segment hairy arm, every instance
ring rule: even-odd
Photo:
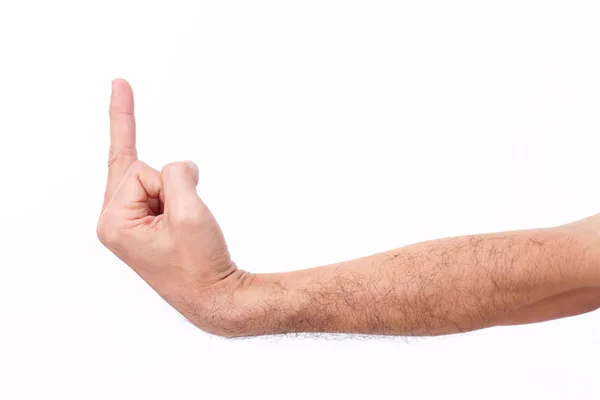
[[[102,211],[97,228],[98,237],[103,244],[128,265],[162,297],[198,327],[212,333],[227,336],[239,336],[299,332],[330,332],[399,335],[436,335],[468,331],[492,326],[537,322],[586,312],[600,307],[600,274],[599,261],[600,213],[562,227],[441,239],[417,244],[355,260],[299,271],[274,274],[252,274],[239,269],[232,260],[223,234],[216,220],[196,191],[199,169],[192,162],[177,162],[166,165],[160,172],[137,160],[133,92],[126,80],[113,80],[110,108],[110,144],[108,176]]]
[[[564,226],[557,228],[541,229],[440,239],[416,244],[355,260],[310,269],[274,274],[252,274],[239,270],[228,278],[238,282],[228,294],[209,306],[211,312],[204,311],[201,326],[214,326],[221,335],[240,336],[300,332],[326,332],[416,336],[458,333],[499,325],[530,323],[587,312],[600,307],[600,289],[597,263],[599,252],[595,233]]]

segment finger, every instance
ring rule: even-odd
[[[140,161],[135,161],[130,167],[125,176],[120,183],[110,203],[112,208],[113,203],[118,208],[123,208],[127,210],[135,209],[137,205],[148,207],[149,201],[159,199],[161,190],[161,178],[159,172]]]
[[[158,199],[160,196],[161,188],[160,173],[139,161],[137,161],[132,164],[116,190],[114,195],[109,202],[99,222],[97,231],[99,240],[111,249],[119,246],[121,239],[120,235],[124,227],[137,225],[129,225],[128,223],[133,221],[138,222],[144,218],[152,214],[149,210],[149,199]]]
[[[149,198],[148,202],[148,206],[154,215],[158,215],[162,214],[162,205],[159,198]]]
[[[110,121],[110,146],[108,166],[109,170],[106,190],[105,195],[104,208],[110,200],[131,164],[137,160],[134,103],[132,88],[127,81],[121,79],[117,79],[112,82],[112,91],[109,111]]]
[[[195,222],[202,214],[206,207],[198,195],[196,187],[198,183],[198,167],[192,162],[188,161],[186,162],[178,162],[166,165],[161,172],[161,176],[162,188],[164,196],[164,215],[170,223]]]

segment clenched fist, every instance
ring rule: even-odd
[[[114,80],[112,86],[112,93],[110,107],[110,149],[108,167],[108,177],[102,213],[97,228],[98,237],[103,244],[128,265],[168,302],[193,323],[206,331],[227,335],[228,304],[232,302],[231,298],[250,276],[238,269],[231,259],[221,230],[211,212],[197,194],[198,168],[193,162],[178,162],[167,165],[160,172],[137,160],[133,93],[129,84],[123,80]]]

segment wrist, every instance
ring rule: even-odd
[[[283,323],[282,319],[290,313],[291,297],[287,285],[282,279],[286,273],[258,274],[242,271],[239,275],[234,277],[227,285],[225,290],[219,289],[220,306],[215,315],[220,324],[217,334],[230,338],[248,336],[283,333],[287,323]]]
[[[201,286],[189,291],[188,297],[181,297],[177,308],[189,321],[202,330],[215,335],[226,337],[232,337],[243,336],[243,319],[247,314],[244,310],[245,294],[250,288],[255,275],[238,268],[222,279],[209,286]]]
[[[220,336],[231,337],[251,336],[288,333],[302,331],[313,331],[316,327],[310,325],[311,318],[307,314],[310,303],[309,285],[317,279],[314,275],[317,269],[309,269],[290,272],[262,274],[257,274],[241,271],[222,287],[215,290],[211,301],[219,305],[210,311],[211,317],[205,320],[203,329]]]

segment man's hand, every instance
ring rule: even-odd
[[[198,168],[193,162],[178,162],[166,165],[160,173],[137,159],[133,93],[129,84],[123,80],[114,80],[110,108],[110,148],[108,177],[102,214],[99,220],[97,232],[101,242],[126,263],[168,302],[196,325],[210,332],[219,333],[225,322],[220,320],[226,306],[227,295],[235,292],[236,286],[242,284],[246,275],[232,262],[221,230],[210,211],[197,194]]]
[[[98,236],[104,244],[135,271],[168,302],[199,328],[224,336],[241,336],[298,332],[324,332],[399,335],[437,335],[469,331],[494,326],[538,322],[596,310],[600,305],[600,215],[559,227],[448,238],[419,243],[358,259],[320,267],[283,273],[253,275],[238,269],[231,259],[221,231],[212,214],[197,194],[198,170],[194,163],[182,162],[167,165],[160,173],[137,160],[132,90],[125,81],[118,80],[113,83],[110,111],[111,123],[111,142],[108,179],[103,210],[98,226]]]

